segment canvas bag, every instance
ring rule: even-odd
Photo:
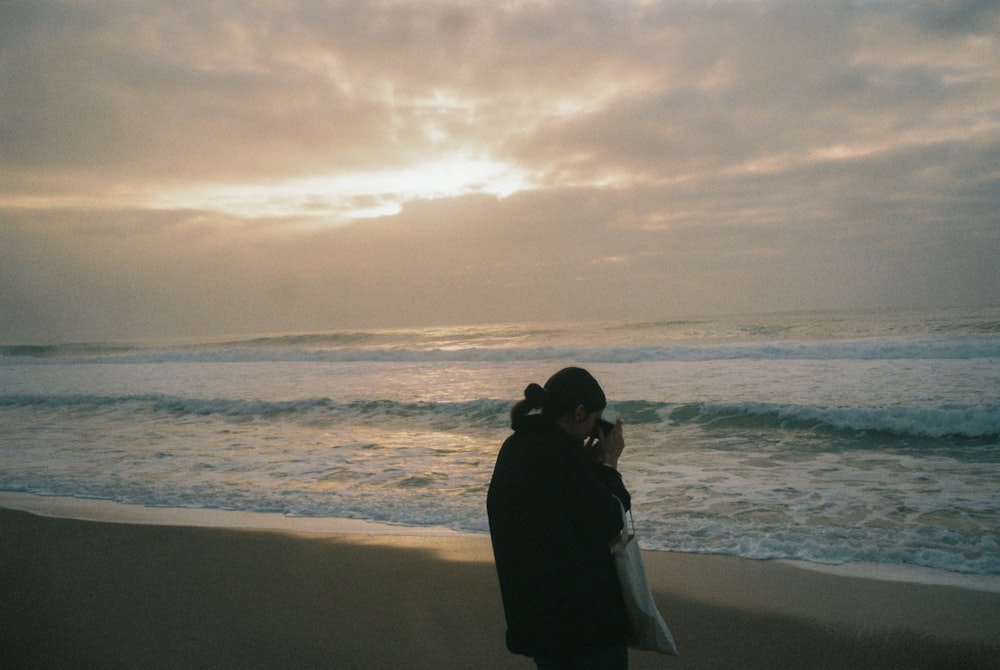
[[[677,648],[670,632],[656,606],[646,574],[643,560],[634,531],[634,522],[631,534],[624,509],[619,499],[623,517],[623,526],[621,536],[610,545],[626,607],[633,629],[633,634],[628,643],[629,647],[638,650],[654,651],[670,655],[678,655]]]

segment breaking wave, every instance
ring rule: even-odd
[[[873,432],[902,437],[928,437],[997,438],[1000,434],[1000,405],[937,407],[826,407],[786,404],[754,403],[668,403],[634,400],[610,403],[607,414],[621,417],[629,424],[662,424],[668,427],[696,424],[718,429],[739,428]],[[382,399],[356,400],[338,403],[324,397],[283,401],[216,398],[188,398],[166,395],[151,394],[118,396],[90,395],[0,395],[0,407],[41,410],[80,409],[161,413],[173,416],[209,416],[283,420],[326,418],[333,420],[379,419],[384,421],[420,419],[457,425],[461,424],[506,426],[511,401],[487,398],[458,402],[403,402]]]

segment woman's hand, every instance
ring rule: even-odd
[[[602,462],[607,465],[617,469],[618,460],[625,447],[623,432],[623,424],[620,417],[616,422],[613,429],[608,434],[604,434],[602,429],[598,427],[598,446],[603,457]]]
[[[598,464],[604,464],[617,469],[618,460],[625,446],[624,444],[622,422],[620,417],[608,434],[604,433],[602,428],[598,425],[597,434],[586,441],[584,447],[589,459]]]

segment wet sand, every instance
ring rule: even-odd
[[[0,508],[0,668],[367,668],[533,668],[531,660],[509,654],[505,649],[503,616],[488,537],[451,534],[421,536],[107,522],[53,517]],[[680,658],[632,651],[630,668],[745,669],[992,669],[1000,667],[1000,593],[945,586],[875,580],[814,572],[786,564],[713,556],[646,552],[647,567],[658,603],[679,646]]]

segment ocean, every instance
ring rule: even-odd
[[[649,322],[514,324],[367,330],[191,340],[0,346],[0,490],[112,501],[158,507],[203,508],[370,520],[413,527],[440,526],[473,533],[487,533],[485,498],[497,450],[509,432],[508,410],[529,382],[540,382],[565,365],[585,366],[599,379],[610,400],[604,416],[623,418],[627,448],[619,464],[634,501],[634,525],[645,549],[802,561],[813,565],[915,568],[973,576],[1000,578],[1000,307],[887,313],[792,313]]]

